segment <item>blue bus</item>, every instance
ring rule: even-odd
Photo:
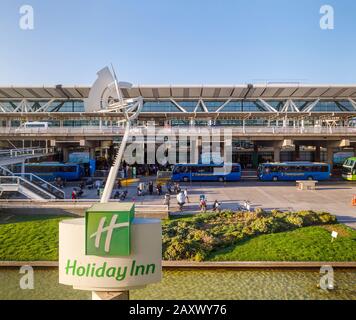
[[[172,174],[172,181],[181,181],[185,182],[192,181],[217,181],[221,182],[228,181],[237,181],[241,180],[241,168],[240,164],[178,164],[174,166]]]
[[[71,181],[80,180],[84,175],[84,169],[82,165],[78,164],[71,163],[49,162],[43,162],[39,163],[25,163],[25,173],[31,173],[47,181],[53,181],[59,177],[65,181]],[[14,172],[21,173],[21,164],[15,166]]]
[[[285,181],[308,180],[326,180],[330,178],[330,165],[324,163],[302,162],[286,162],[284,163],[268,163],[260,164],[258,171],[258,178],[263,181]]]

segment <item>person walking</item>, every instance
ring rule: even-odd
[[[137,187],[137,196],[143,196],[143,184],[141,183],[139,183]]]
[[[169,209],[170,203],[170,195],[168,192],[166,195],[165,193],[164,199],[164,203],[163,204],[168,206]]]
[[[221,203],[220,203],[216,200],[215,200],[213,205],[213,209],[211,209],[215,212],[216,212],[220,213],[221,211]]]
[[[97,191],[97,196],[100,196],[100,192],[101,182],[100,180],[96,180],[95,183],[95,187]]]
[[[144,182],[140,182],[139,184],[140,194],[142,197],[144,195],[144,191],[145,187],[144,186]]]
[[[172,186],[170,181],[169,180],[166,184],[166,188],[168,193],[171,194],[172,192]]]
[[[71,196],[72,198],[72,200],[76,200],[77,198],[77,194],[75,189],[73,188]]]
[[[207,207],[207,201],[205,196],[203,195],[201,195],[200,198],[200,202],[199,204],[201,212],[204,212],[205,214]]]
[[[148,188],[149,190],[149,194],[152,195],[153,193],[153,182],[151,181],[150,180]]]
[[[185,197],[184,193],[182,190],[181,192],[177,194],[177,202],[179,206],[180,211],[183,211],[183,205],[184,205],[186,200]]]
[[[159,196],[162,195],[162,188],[161,184],[158,183],[156,187],[157,193]]]
[[[186,199],[186,202],[189,203],[188,191],[186,187],[184,190],[184,194]]]

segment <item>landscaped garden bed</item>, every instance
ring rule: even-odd
[[[226,211],[219,213],[209,213],[188,217],[181,217],[163,221],[163,260],[217,261],[356,261],[356,231],[337,222],[334,216],[324,212],[320,213],[311,211],[291,212],[283,212],[273,211],[268,213],[261,210],[254,212],[238,212]],[[24,216],[12,216],[0,223],[0,261],[58,261],[58,222],[67,217],[39,216]],[[338,238],[331,242],[331,231],[338,231]]]
[[[258,209],[256,212],[237,212],[227,211],[217,214],[211,213],[203,214],[192,217],[169,221],[163,223],[163,258],[167,260],[188,260],[201,261],[205,260],[232,261],[356,261],[356,231],[337,223],[335,216],[324,212],[305,211],[295,212],[281,212],[277,211],[267,212]],[[334,229],[339,233],[339,238],[331,243],[331,233]]]

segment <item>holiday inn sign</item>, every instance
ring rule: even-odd
[[[101,203],[94,205],[86,211],[85,219],[72,219],[62,221],[59,227],[60,231],[59,236],[60,247],[59,258],[59,280],[61,284],[71,285],[76,289],[96,291],[122,291],[141,287],[161,280],[162,275],[161,258],[162,251],[161,224],[160,220],[146,219],[137,219],[134,215],[134,203]]]
[[[111,203],[105,204],[97,204],[86,211],[85,221],[86,223],[86,254],[89,255],[112,256],[130,256],[131,225],[134,218],[134,206],[132,205],[121,204],[119,208]]]

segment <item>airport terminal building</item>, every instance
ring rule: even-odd
[[[134,124],[138,126],[154,125],[158,127],[187,130],[187,134],[199,135],[199,128],[205,128],[204,132],[218,128],[230,128],[232,133],[232,161],[241,163],[243,168],[254,168],[261,162],[273,162],[303,160],[329,163],[337,166],[338,156],[343,153],[349,155],[356,151],[356,85],[255,84],[218,86],[206,85],[176,85],[122,87],[121,92],[125,99],[143,97],[143,107]],[[68,161],[69,153],[84,151],[89,153],[91,158],[106,159],[110,164],[115,154],[115,149],[120,143],[124,130],[117,122],[122,118],[122,114],[103,109],[101,105],[95,110],[87,104],[91,86],[66,86],[59,85],[36,87],[0,87],[0,145],[2,149],[17,147],[52,146],[61,154],[61,161]],[[48,129],[32,128],[22,125],[30,122],[48,122]],[[222,149],[226,142],[222,137],[221,142]]]

